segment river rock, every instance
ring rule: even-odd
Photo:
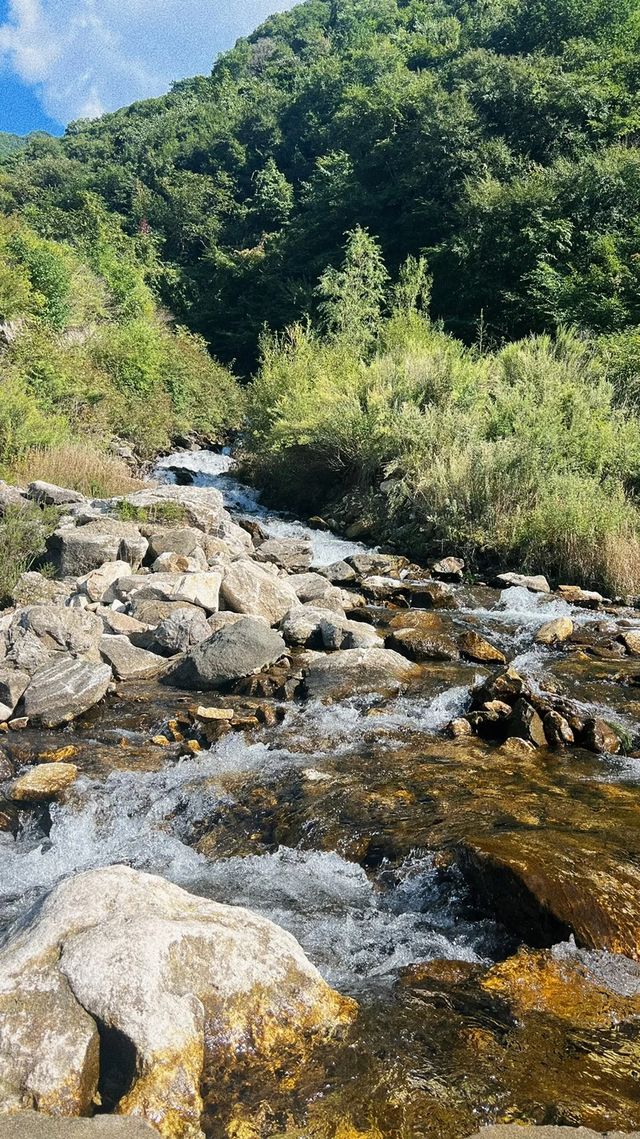
[[[294,590],[301,603],[306,604],[314,604],[318,607],[331,610],[338,613],[344,613],[344,604],[345,600],[342,589],[332,585],[322,574],[317,572],[310,572],[301,574],[293,574],[287,579],[288,583]]]
[[[186,652],[190,648],[211,636],[212,631],[204,612],[200,609],[178,609],[160,622],[153,634],[153,642],[161,652],[170,655]]]
[[[102,632],[102,622],[96,614],[81,609],[51,604],[42,604],[18,611],[12,621],[9,632],[10,658],[18,661],[20,642],[26,639],[28,643],[35,637],[46,654],[69,653],[77,657],[97,660],[97,645]]]
[[[598,836],[547,828],[540,830],[497,833],[465,839],[457,849],[458,864],[484,904],[494,912],[504,924],[529,945],[536,947],[550,946],[574,936],[578,945],[591,949],[603,949],[640,960],[640,868],[624,853],[604,844]]]
[[[603,595],[595,591],[584,590],[581,587],[568,585],[559,585],[557,591],[561,598],[570,604],[582,607],[597,609],[605,600]]]
[[[617,754],[621,748],[620,740],[617,734],[611,726],[603,720],[598,718],[590,718],[585,723],[580,737],[580,741],[584,747],[599,754]]]
[[[458,582],[462,581],[464,574],[465,562],[461,559],[453,557],[447,557],[435,563],[432,567],[432,572],[435,577],[448,582]]]
[[[173,553],[187,557],[192,557],[198,549],[202,549],[204,538],[202,532],[194,527],[157,528],[152,526],[147,533],[149,544],[149,554],[152,560],[157,560],[163,553]]]
[[[286,539],[270,538],[256,546],[256,556],[259,561],[270,562],[292,573],[303,573],[309,570],[312,560],[312,544],[310,540],[305,538],[298,539],[294,538]]]
[[[401,612],[388,623],[390,631],[386,638],[387,647],[399,652],[412,661],[441,660],[455,660],[459,658],[458,648],[450,628],[440,614],[423,610],[410,610]]]
[[[104,635],[100,639],[100,652],[103,658],[111,667],[116,678],[121,681],[136,679],[144,679],[156,676],[168,666],[164,658],[132,644],[126,635]]]
[[[459,607],[454,592],[444,583],[433,581],[412,582],[404,582],[404,588],[403,592],[410,605],[416,608],[427,609],[448,609],[452,610]]]
[[[91,708],[104,697],[112,679],[111,668],[106,665],[65,657],[43,665],[34,675],[24,697],[24,711],[30,721],[44,727],[56,727],[71,721]]]
[[[11,786],[8,793],[10,799],[20,802],[37,802],[51,800],[57,798],[76,781],[78,774],[78,768],[73,764],[61,762],[53,762],[36,766],[15,781]]]
[[[547,579],[544,575],[540,575],[528,576],[511,572],[498,574],[496,580],[499,587],[522,587],[534,593],[550,593],[551,589]]]
[[[232,563],[224,571],[221,589],[221,595],[227,608],[233,611],[254,617],[265,617],[271,626],[281,621],[289,610],[300,604],[297,594],[287,578],[280,578],[269,572],[262,566],[247,560],[243,560]]]
[[[48,545],[48,550],[61,576],[80,577],[100,567],[107,562],[125,561],[134,569],[141,565],[147,551],[148,543],[135,525],[108,517],[101,517],[80,526],[67,526],[56,530]]]
[[[506,1124],[485,1127],[468,1138],[471,1139],[640,1139],[640,1131],[624,1132],[617,1131],[597,1132],[585,1127],[580,1127],[545,1125],[538,1126],[518,1124]]]
[[[546,740],[549,746],[553,748],[570,746],[574,744],[575,740],[574,734],[567,720],[558,711],[550,710],[544,717],[543,723]]]
[[[110,504],[115,510],[123,500],[136,510],[147,513],[151,522],[155,519],[169,521],[167,514],[171,513],[175,516],[171,520],[176,527],[179,521],[207,533],[214,531],[220,524],[225,513],[222,495],[215,488],[203,487],[166,485],[128,495],[123,499],[113,499]]]
[[[204,572],[208,571],[208,562],[203,550],[199,548],[190,557],[172,552],[163,553],[154,561],[151,567],[153,573],[176,574],[182,574]]]
[[[358,576],[354,568],[345,561],[339,561],[325,567],[318,567],[317,573],[327,579],[331,584],[339,586],[346,586],[355,583]]]
[[[20,1111],[16,1114],[0,1116],[0,1139],[155,1139],[159,1133],[142,1119],[103,1115],[90,1119],[69,1119],[57,1118],[30,1111]]]
[[[118,597],[125,601],[138,601],[142,600],[176,602],[190,604],[201,608],[210,613],[218,611],[222,576],[218,571],[188,573],[158,573],[134,576],[120,579],[115,586]]]
[[[41,505],[56,506],[62,506],[86,502],[87,500],[81,493],[43,481],[35,481],[28,485],[27,493],[29,498]]]
[[[91,602],[102,602],[106,595],[114,584],[121,578],[131,576],[131,567],[129,563],[124,561],[116,561],[114,562],[105,562],[102,566],[79,578],[77,582],[77,589],[88,597]]]
[[[535,642],[539,644],[551,645],[565,642],[574,634],[574,625],[572,620],[568,617],[561,617],[544,624],[537,632],[535,638]]]
[[[287,645],[295,647],[302,647],[319,648],[323,647],[322,625],[323,621],[327,621],[327,628],[339,627],[342,641],[344,634],[343,630],[347,615],[343,615],[343,621],[336,620],[336,614],[331,610],[309,605],[303,605],[291,609],[285,616],[280,624],[280,629]]]
[[[350,695],[365,694],[372,692],[391,694],[401,691],[417,674],[416,668],[401,655],[391,650],[380,647],[346,650],[330,656],[315,656],[305,670],[305,686],[309,698],[326,701],[334,701]]]
[[[509,734],[527,741],[538,747],[545,747],[547,742],[542,719],[533,706],[525,699],[521,697],[517,701],[513,708],[512,714],[509,723]]]
[[[364,552],[350,556],[346,559],[360,579],[374,576],[399,577],[402,571],[410,565],[408,559],[402,556],[377,553],[373,552]]]
[[[280,1064],[283,1054],[304,1061],[314,1038],[328,1035],[353,1017],[354,1004],[329,988],[291,935],[244,909],[217,904],[188,893],[163,880],[119,865],[78,875],[59,884],[0,951],[0,1012],[4,1018],[1,1048],[5,1100],[16,1102],[33,1097],[43,1109],[66,1115],[86,1113],[98,1086],[98,1022],[130,1049],[130,1082],[118,1104],[118,1113],[149,1119],[161,1134],[172,1139],[202,1139],[200,1084],[208,1052],[218,1066],[234,1065],[238,1053],[250,1048],[258,1062]]]
[[[634,631],[626,631],[621,634],[619,639],[624,645],[628,653],[633,656],[640,656],[640,631]]]
[[[481,663],[506,663],[506,657],[502,651],[475,632],[470,630],[462,634],[458,640],[458,645],[462,655],[473,661]]]
[[[32,679],[28,672],[9,666],[0,666],[0,721],[5,721],[10,718]]]
[[[286,653],[286,646],[282,636],[263,621],[246,616],[240,620],[221,629],[189,651],[184,659],[171,675],[172,681],[185,687],[205,690],[219,687],[233,681],[252,675],[273,664]]]

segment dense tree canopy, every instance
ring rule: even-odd
[[[0,207],[19,210],[41,234],[82,241],[93,225],[91,204],[98,200],[122,216],[125,229],[144,238],[157,256],[155,282],[181,321],[205,335],[217,354],[250,371],[262,327],[280,328],[323,303],[315,288],[327,266],[338,266],[345,233],[359,226],[377,237],[392,276],[409,255],[426,257],[433,280],[432,310],[465,339],[474,340],[479,322],[495,341],[568,323],[611,333],[638,322],[640,182],[640,3],[636,0],[311,0],[274,18],[216,62],[212,75],[178,83],[169,94],[69,128],[62,141],[37,137],[0,175]]]

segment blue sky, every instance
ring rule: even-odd
[[[249,32],[271,13],[291,8],[296,0],[0,0],[0,130],[22,133],[43,128],[59,134],[68,121],[82,117],[92,117],[139,99],[164,93],[173,80],[209,71],[217,54],[231,46],[237,37]]]

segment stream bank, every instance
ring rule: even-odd
[[[638,612],[575,595],[456,583],[263,509],[255,493],[235,482],[227,458],[195,452],[161,461],[178,484],[164,501],[184,502],[190,517],[150,516],[136,495],[118,515],[135,562],[136,530],[152,550],[154,572],[136,575],[127,561],[111,582],[90,580],[101,599],[63,608],[100,618],[100,638],[126,638],[135,650],[160,658],[157,674],[120,679],[82,717],[52,727],[8,722],[0,912],[7,929],[69,876],[119,864],[158,876],[212,902],[245,906],[293,934],[329,986],[359,1006],[352,1024],[313,1051],[302,1066],[274,1070],[244,1062],[204,1069],[202,1126],[205,1135],[415,1136],[461,1139],[486,1122],[582,1124],[601,1130],[640,1127],[637,1074],[640,1039],[640,755],[640,658],[632,650],[640,625]],[[287,642],[259,670],[212,688],[183,687],[171,677],[179,657],[240,624],[243,613]],[[75,766],[75,778],[60,795],[28,804],[11,797],[14,780],[46,764]],[[156,630],[176,613],[164,604],[188,613],[181,653],[161,654]],[[574,739],[552,748],[531,714],[544,726],[552,712],[568,723]],[[71,529],[85,531],[114,507],[78,503]],[[224,609],[193,590],[217,573]],[[539,630],[564,620],[566,639],[543,643]],[[241,601],[238,573],[252,574],[262,587]],[[27,645],[56,637],[29,617]],[[94,648],[66,640],[62,653],[85,661]],[[100,642],[96,668],[115,660],[113,642]],[[185,553],[185,532],[199,527],[208,538]],[[205,612],[207,636],[189,643]],[[219,490],[230,515],[212,514]],[[136,669],[157,667],[133,654]]]

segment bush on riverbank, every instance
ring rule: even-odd
[[[328,327],[323,334],[299,325],[280,338],[264,344],[262,366],[251,393],[247,457],[255,478],[283,501],[299,509],[322,510],[350,494],[376,540],[394,540],[417,556],[444,550],[463,553],[474,565],[510,564],[626,593],[640,591],[640,522],[636,494],[640,481],[640,423],[635,408],[618,405],[607,358],[597,344],[566,330],[555,337],[535,336],[490,353],[467,348],[441,331],[421,312],[415,289],[402,296],[396,288],[387,317],[379,316],[374,349],[354,350],[353,335]]]
[[[131,441],[141,455],[151,455],[168,446],[173,438],[194,433],[211,440],[220,437],[228,427],[237,426],[242,406],[240,390],[230,373],[211,359],[202,340],[182,330],[174,331],[156,307],[145,279],[145,267],[136,260],[135,240],[103,232],[88,242],[85,258],[62,243],[43,239],[16,218],[0,218],[0,366],[2,373],[2,399],[0,403],[0,466],[6,471],[33,447],[49,451],[78,438],[102,451],[114,433]]]

